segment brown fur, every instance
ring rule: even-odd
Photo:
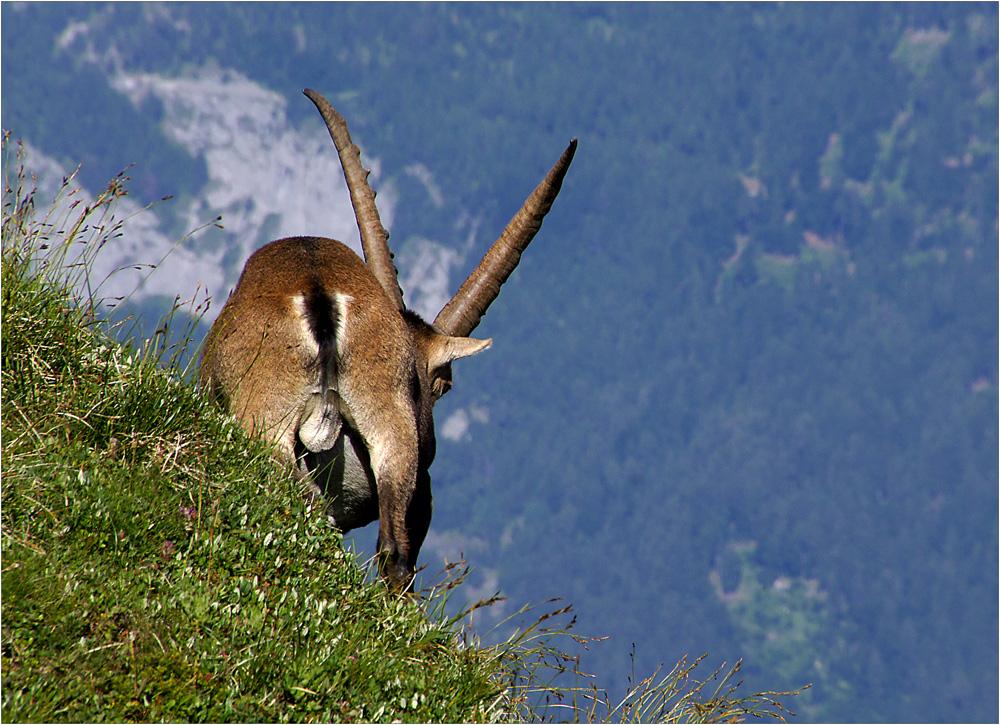
[[[433,404],[450,387],[450,361],[485,349],[490,342],[440,335],[413,313],[398,311],[360,258],[341,242],[319,238],[291,238],[269,243],[251,256],[237,285],[207,337],[200,374],[203,387],[237,418],[246,430],[276,443],[278,456],[304,474],[295,451],[302,445],[317,454],[332,448],[346,427],[362,438],[377,488],[380,551],[383,573],[395,586],[408,586],[430,520],[431,498],[428,468],[434,457]],[[317,294],[336,308],[329,313],[336,330],[323,346],[305,313]],[[327,421],[319,427],[327,433],[316,441],[303,439],[303,432],[313,420]],[[371,522],[350,512],[340,518],[356,527]]]

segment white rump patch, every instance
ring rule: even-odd
[[[342,424],[342,418],[338,409],[337,381],[331,379],[325,389],[320,388],[320,376],[308,382],[309,390],[305,392],[305,399],[298,427],[298,438],[312,453],[328,450],[333,447],[340,432]],[[320,349],[309,324],[304,294],[298,293],[290,297],[299,323],[300,335],[300,343],[307,354],[314,357],[319,355]],[[349,294],[333,293],[335,309],[331,311],[337,321],[336,344],[339,350],[343,344],[345,319],[347,312],[347,302],[354,300]]]
[[[345,349],[347,343],[346,338],[346,326],[348,314],[348,305],[356,299],[348,294],[340,292],[334,292],[333,297],[335,307],[336,331],[336,342],[338,351]]]
[[[319,354],[319,346],[311,330],[306,312],[304,294],[298,293],[290,296],[293,308],[294,308],[300,331],[299,342],[303,347],[307,354],[314,357]]]

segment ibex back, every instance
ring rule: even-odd
[[[340,115],[317,92],[306,89],[305,94],[317,105],[337,146],[360,229],[365,262],[341,242],[319,237],[297,237],[270,242],[250,257],[237,284],[206,339],[200,372],[201,386],[226,407],[248,432],[262,435],[276,445],[276,454],[306,480],[314,495],[322,495],[337,526],[345,531],[379,520],[378,555],[381,575],[395,588],[410,588],[418,554],[430,524],[432,505],[429,467],[436,453],[432,406],[451,386],[451,361],[486,350],[492,341],[469,338],[538,229],[559,190],[576,148],[575,139],[431,326],[404,306],[387,240],[359,154]]]

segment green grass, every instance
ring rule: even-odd
[[[447,597],[464,579],[461,567],[450,569],[419,597],[401,597],[370,581],[324,516],[309,510],[297,482],[272,460],[264,443],[247,438],[223,414],[202,402],[179,363],[186,339],[170,347],[170,315],[151,342],[134,351],[113,341],[125,332],[104,320],[92,293],[70,292],[98,288],[87,277],[94,254],[121,230],[113,202],[126,193],[122,177],[89,204],[68,197],[39,219],[23,166],[5,160],[2,278],[2,719],[9,721],[521,721],[541,719],[705,721],[784,713],[774,693],[732,700],[734,669],[721,678],[709,697],[683,663],[662,679],[646,678],[616,707],[591,685],[557,644],[570,636],[561,611],[549,612],[499,647],[480,647],[465,625],[469,612],[446,615]]]

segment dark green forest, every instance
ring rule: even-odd
[[[137,109],[108,85],[105,70],[83,61],[79,43],[61,50],[53,41],[72,21],[88,21],[126,69],[176,76],[216,62],[286,96],[293,124],[316,123],[299,89],[318,88],[350,119],[354,136],[390,170],[419,162],[431,169],[449,204],[443,209],[400,205],[392,231],[396,246],[417,234],[447,236],[454,210],[475,210],[484,249],[574,135],[581,145],[564,187],[541,233],[476,334],[496,340],[492,351],[455,368],[456,389],[438,405],[438,422],[471,402],[489,409],[489,423],[472,427],[469,441],[439,440],[433,530],[459,532],[475,544],[465,551],[471,565],[495,572],[513,606],[561,596],[575,606],[580,634],[611,637],[590,647],[581,661],[613,691],[627,682],[634,642],[636,674],[706,651],[714,664],[743,658],[748,688],[786,689],[813,683],[790,707],[812,721],[996,721],[998,697],[998,17],[996,4],[189,4],[165,5],[2,4],[2,126],[81,170],[84,183],[96,189],[132,162],[132,195],[145,202],[204,183],[204,163],[162,138],[155,101]]]

